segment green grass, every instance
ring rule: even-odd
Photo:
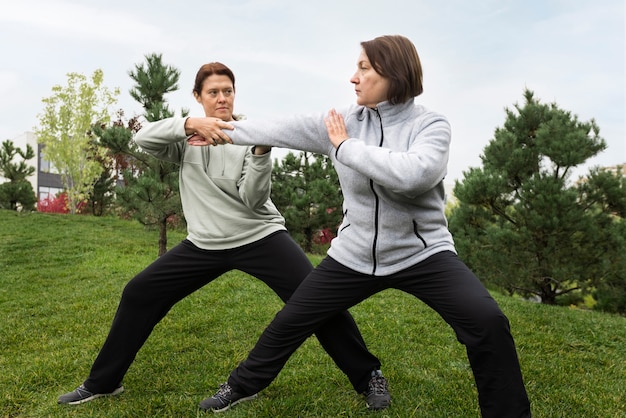
[[[214,392],[235,365],[242,360],[282,303],[261,283],[240,272],[232,272],[180,302],[156,328],[123,380],[127,391],[118,397],[101,399],[80,406],[58,406],[56,397],[82,383],[105,337],[125,283],[157,256],[157,234],[134,222],[108,218],[0,211],[0,417],[180,417],[213,416],[197,412],[197,402]],[[367,412],[362,398],[353,391],[346,377],[339,371],[313,338],[294,354],[279,377],[253,402],[242,404],[223,415],[227,417],[479,417],[474,383],[463,348],[456,340],[450,328],[426,305],[399,291],[387,290],[351,309],[371,350],[381,358],[393,397],[392,407],[384,412]],[[535,304],[493,293],[510,320],[535,417],[625,417],[626,398],[626,318],[595,312]],[[169,233],[169,248],[185,237],[183,233]]]

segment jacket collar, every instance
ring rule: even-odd
[[[377,118],[379,115],[384,125],[392,125],[404,121],[412,115],[412,112],[415,108],[414,98],[411,98],[404,103],[393,105],[387,101],[379,103],[376,108],[372,109],[372,108],[363,107],[363,113],[368,113],[370,118]]]

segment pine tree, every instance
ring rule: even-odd
[[[148,121],[156,121],[170,117],[174,114],[169,108],[165,96],[168,93],[178,90],[178,83],[180,76],[180,72],[172,66],[166,65],[162,62],[162,54],[150,54],[145,56],[146,64],[137,64],[134,70],[130,70],[128,74],[137,84],[130,89],[129,93],[135,100],[141,104],[145,112],[144,115]],[[188,113],[184,109],[182,113]]]
[[[7,140],[2,143],[0,150],[0,175],[9,181],[0,185],[0,208],[27,211],[34,210],[37,199],[31,184],[27,179],[36,169],[32,166],[26,164],[26,161],[35,157],[35,153],[31,146],[27,144],[25,150],[15,147],[12,141]],[[19,155],[23,160],[18,162],[13,160]]]
[[[290,151],[280,164],[275,160],[272,177],[272,199],[285,218],[287,227],[294,239],[303,247],[306,252],[312,252],[316,236],[325,230],[336,231],[342,216],[342,196],[337,175],[329,158],[325,156],[301,152],[297,156]]]
[[[159,231],[158,248],[158,256],[163,255],[167,250],[167,233],[168,223],[174,220],[181,222],[183,217],[178,184],[179,165],[159,160],[139,149],[132,139],[134,134],[141,126],[137,119],[131,119],[126,127],[121,117],[111,127],[98,130],[100,140],[107,148],[116,161],[124,179],[124,186],[116,189],[117,202],[132,216],[146,226],[157,227]],[[146,64],[136,64],[134,71],[129,71],[129,76],[138,83],[130,90],[131,96],[143,106],[145,119],[150,122],[173,116],[173,112],[168,107],[165,94],[177,90],[180,72],[173,67],[163,64],[160,53],[145,56]],[[186,115],[187,110],[182,110],[181,114]]]
[[[515,110],[507,109],[504,126],[495,130],[494,137],[485,148],[481,159],[484,167],[468,169],[461,182],[456,183],[454,194],[460,203],[450,213],[450,224],[460,255],[483,280],[508,291],[526,296],[535,295],[544,303],[555,304],[558,298],[570,293],[584,296],[608,276],[622,273],[610,270],[611,257],[624,257],[623,251],[616,251],[616,237],[610,232],[620,220],[609,207],[624,198],[623,179],[596,169],[587,178],[571,182],[571,171],[606,148],[595,121],[580,122],[577,117],[553,104],[541,104],[530,90],[524,92],[524,106],[515,105]]]

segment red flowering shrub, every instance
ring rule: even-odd
[[[315,235],[313,240],[315,244],[328,244],[334,237],[334,235],[330,228],[326,228],[319,230]]]
[[[61,192],[54,196],[48,195],[48,197],[44,199],[38,201],[37,208],[38,212],[61,213],[65,214],[69,213],[67,202],[67,196],[65,192]]]
[[[68,205],[68,201],[66,192],[61,192],[52,198],[49,194],[47,198],[39,200],[37,205],[37,209],[39,212],[60,213],[65,214],[70,213]],[[82,213],[86,206],[87,206],[87,202],[81,202],[76,209],[76,213]]]

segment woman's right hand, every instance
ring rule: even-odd
[[[338,113],[335,109],[331,109],[327,115],[324,119],[328,134],[331,142],[335,148],[338,148],[340,144],[344,141],[349,138],[349,136],[346,129],[344,120],[342,115]]]

